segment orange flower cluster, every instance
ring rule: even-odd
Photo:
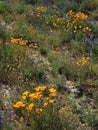
[[[92,29],[87,26],[83,28],[83,32],[90,31],[90,33]]]
[[[30,111],[34,108],[34,103],[32,103],[28,105],[27,110]]]
[[[69,16],[67,15],[71,16],[75,14],[76,13],[72,10],[71,10],[65,15]]]
[[[30,92],[26,91],[22,94],[22,99],[25,100],[26,100],[27,96],[28,98],[29,93]]]
[[[17,109],[20,108],[27,108],[25,109],[29,112],[33,110],[33,107],[36,113],[37,114],[38,114],[42,113],[43,109],[49,105],[50,104],[54,104],[55,102],[54,96],[55,97],[57,93],[56,89],[52,88],[49,88],[49,89],[45,86],[38,86],[40,87],[36,87],[35,86],[34,91],[35,92],[31,93],[27,91],[23,92],[22,97],[21,95],[22,101],[18,101],[17,103],[12,106]],[[44,93],[48,93],[47,92],[49,93],[49,97],[45,97]],[[37,106],[37,103],[41,103],[40,105],[38,104]],[[36,107],[39,106],[41,107]]]
[[[36,111],[37,114],[43,113],[41,112],[43,111],[42,108],[37,108]]]
[[[36,8],[37,12],[44,13],[47,11],[47,8],[42,6],[39,6]]]
[[[44,91],[46,88],[46,86],[42,86],[40,87],[35,87],[34,90],[37,91]]]
[[[54,28],[57,28],[59,26],[57,24],[53,22],[53,24],[52,24]]]
[[[85,14],[81,12],[79,12],[75,14],[75,18],[78,19],[83,20],[87,20],[88,18],[89,17]]]
[[[33,42],[31,39],[31,41],[22,39],[23,38],[11,38],[10,42],[11,40],[11,43],[13,43],[17,45],[22,45],[22,46],[26,45],[31,48],[31,47],[34,48],[38,48],[38,44]]]
[[[55,100],[50,98],[51,97],[47,97],[45,98],[46,102],[44,103],[44,107],[46,107],[50,104],[48,103],[53,104],[55,103]]]
[[[80,33],[81,37],[85,35],[88,36],[90,35],[92,30],[91,28],[94,28],[90,25],[89,25],[87,21],[88,17],[85,13],[79,12],[76,13],[72,10],[71,10],[65,15],[68,17],[63,16],[65,17],[59,17],[58,15],[54,15],[50,16],[48,20],[46,21],[46,25],[50,26],[51,28],[50,27],[50,32],[53,32],[53,29],[62,29],[66,31],[70,31],[74,34],[78,33],[79,35]]]
[[[54,88],[50,88],[49,91],[50,92],[50,96],[56,96],[57,93],[55,89]]]
[[[85,14],[81,12],[78,12],[76,13],[71,10],[66,14],[67,18],[66,25],[66,30],[70,30],[71,29],[73,33],[79,33],[79,35],[81,31],[81,36],[85,36],[84,35],[88,36],[91,34],[91,30],[92,32],[91,25],[89,28],[89,23],[87,27],[87,21],[86,21],[88,18],[89,17]]]
[[[32,99],[40,99],[42,96],[42,92],[37,92],[29,94],[29,97]]]
[[[90,34],[90,32],[93,30],[87,26],[85,27],[84,27],[81,25],[77,25],[73,26],[74,31],[73,29],[74,34],[75,33],[79,31],[80,29],[83,33],[83,35]]]
[[[64,18],[60,18],[60,17],[56,15],[51,15],[53,16],[50,16],[48,20],[47,19],[46,24],[54,29],[64,29],[65,31],[65,19]],[[53,30],[50,30],[51,33]]]
[[[88,57],[83,57],[75,63],[79,66],[83,66],[87,64],[89,62],[90,58]]]
[[[11,38],[11,43],[13,43],[19,45],[26,45],[25,39],[24,41],[22,38]]]
[[[25,107],[25,105],[22,101],[18,101],[17,103],[12,106],[15,108],[20,108]]]
[[[47,10],[47,8],[43,6],[37,6],[35,12],[36,10],[35,17],[38,16],[36,17],[40,19],[38,20],[43,20],[43,16],[46,14]]]
[[[70,16],[76,19],[77,20],[87,20],[88,18],[89,17],[85,14],[81,12],[75,13],[74,11],[70,10],[66,15],[66,16]]]

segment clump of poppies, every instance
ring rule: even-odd
[[[56,101],[55,96],[56,98],[57,93],[56,89],[52,88],[49,88],[49,89],[45,86],[38,86],[40,87],[35,87],[33,91],[33,92],[26,91],[22,93],[21,100],[15,103],[13,106],[15,109],[23,109],[29,113],[29,112],[33,111],[38,115],[42,113],[45,108],[49,106],[54,104]]]

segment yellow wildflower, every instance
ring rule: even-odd
[[[56,96],[56,92],[52,92],[51,94],[50,92],[50,96]]]
[[[49,89],[50,95],[51,96],[56,96],[57,92],[56,89],[52,88]]]
[[[74,30],[74,33],[76,33],[76,30]]]
[[[34,90],[36,91],[40,91],[40,88],[42,87],[35,87]]]
[[[52,88],[50,88],[49,91],[50,93],[55,92],[56,92],[56,89]]]
[[[29,97],[32,99],[38,99],[42,97],[42,92],[37,92],[29,94]]]
[[[54,104],[55,102],[55,100],[53,99],[51,100],[49,100],[50,105],[51,104]]]
[[[74,29],[77,29],[77,26],[74,26]]]
[[[48,106],[48,102],[45,102],[44,105],[44,107]]]
[[[24,93],[23,91],[23,96],[28,96],[30,92],[26,91]]]
[[[82,27],[80,24],[79,28],[81,29]]]
[[[48,102],[49,98],[48,97],[45,98]]]
[[[26,100],[26,96],[23,95],[22,98],[24,100]]]
[[[55,29],[57,26],[57,25],[58,24],[54,23],[52,24]]]
[[[74,10],[70,10],[66,15],[74,15],[76,13],[72,11]]]
[[[21,123],[24,122],[24,118],[22,117],[21,116],[19,120]]]
[[[37,108],[36,111],[37,114],[43,113],[41,112],[43,111],[42,108]]]
[[[46,90],[46,86],[41,86],[40,90],[42,91]]]
[[[79,65],[79,62],[77,60],[76,64]]]
[[[33,103],[29,104],[29,106],[27,108],[28,111],[31,111],[33,109],[34,105],[34,103]]]
[[[86,30],[89,30],[89,27],[85,27]]]
[[[38,92],[39,91],[44,91],[46,88],[46,86],[40,86],[42,87],[37,87],[33,89]]]
[[[22,102],[20,101],[18,102],[12,106],[15,108],[25,107],[25,104]]]

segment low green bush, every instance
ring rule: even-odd
[[[4,2],[0,2],[0,13],[11,13],[12,9],[10,5],[10,4]]]
[[[81,9],[85,11],[90,11],[94,10],[98,8],[98,0],[92,0],[94,1],[90,0],[84,0],[81,5]]]
[[[77,114],[76,116],[73,112],[73,108],[69,105],[68,105],[64,107],[63,107],[59,110],[60,118],[64,128],[64,130],[70,130],[68,129],[72,130],[76,130],[79,126],[79,118]]]
[[[9,78],[8,79],[9,75],[9,74],[12,68],[13,60],[13,50],[12,49],[7,47],[7,46],[2,44],[1,46],[0,44],[0,77],[1,75],[0,82],[4,83],[3,82],[6,84],[8,84]]]
[[[26,40],[31,40],[33,36],[33,31],[34,33],[32,26],[30,25],[23,19],[24,20],[20,20],[15,23],[13,23],[12,28],[10,33],[11,35],[11,37],[20,38],[22,38]]]
[[[47,53],[48,50],[47,47],[43,46],[42,47],[41,45],[40,50],[41,55],[46,56],[47,56],[48,51]]]
[[[25,2],[26,4],[30,4],[34,5],[39,3],[41,1],[37,0],[18,0],[21,2]]]

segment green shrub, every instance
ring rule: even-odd
[[[65,7],[67,13],[69,11],[72,10],[76,12],[78,10],[79,6],[76,2],[72,2],[68,1],[64,4],[66,4]]]
[[[97,118],[96,113],[93,112],[89,109],[88,111],[84,111],[84,113],[80,115],[80,117],[83,123],[84,122],[85,124],[89,124],[87,125],[91,127],[95,130],[97,130],[98,128],[98,116]]]
[[[28,66],[27,70],[23,73],[23,76],[24,82],[28,81],[32,81],[33,80],[35,82],[39,82],[37,83],[41,82],[44,82],[44,78],[45,74],[44,70],[41,68],[39,68]]]
[[[87,46],[86,48],[85,42],[72,40],[70,43],[71,51],[72,54],[75,58],[78,54],[78,57],[80,55],[81,57],[81,55],[86,53]]]
[[[35,129],[33,130],[41,130],[41,129],[45,130],[49,129],[50,130],[61,130],[59,129],[63,130],[63,128],[60,118],[56,109],[54,107],[54,111],[52,108],[51,110],[51,106],[50,108],[46,108],[48,109],[44,112],[43,113],[38,120],[35,120],[37,124],[35,124]]]
[[[0,38],[4,40],[7,38],[7,35],[5,27],[1,26],[0,27]]]
[[[20,14],[23,14],[24,13],[26,9],[25,10],[26,6],[24,8],[24,5],[20,5],[22,4],[15,6],[14,12],[15,11]]]
[[[65,37],[66,36],[62,34],[65,33],[59,30],[54,30],[54,32],[51,28],[52,32],[50,32],[46,39],[50,45],[54,47],[54,48],[62,46],[62,44],[61,44]]]
[[[21,2],[27,2],[25,3],[30,4],[34,5],[39,3],[41,1],[39,0],[18,0]]]
[[[32,26],[30,25],[23,19],[24,20],[18,20],[20,21],[16,22],[12,25],[12,28],[11,33],[12,37],[18,38],[22,38],[28,40],[30,39],[31,40],[33,36],[33,31],[34,33]]]
[[[15,20],[15,17],[13,15],[9,14],[7,15],[5,15],[4,19],[6,23],[10,24],[11,23]],[[9,33],[9,35],[10,35],[10,34]]]
[[[93,59],[96,61],[98,61],[98,45],[95,45],[95,48],[93,50]]]
[[[95,108],[96,107],[98,107],[98,92],[95,92],[94,99]]]
[[[40,50],[41,55],[46,56],[47,56],[47,50],[48,52],[47,47],[43,46],[42,47],[41,45]]]
[[[75,0],[76,2],[80,4],[81,2],[82,4],[83,0]]]
[[[13,130],[12,126],[8,125],[6,126],[6,130]]]
[[[74,114],[73,112],[73,108],[71,106],[67,105],[67,106],[61,108],[59,111],[60,118],[64,128],[64,130],[76,130],[79,126],[79,119],[78,115]]]
[[[90,0],[84,0],[81,5],[81,9],[85,11],[86,9],[86,11],[90,11],[94,10],[98,8],[98,0],[92,0],[94,1]]]
[[[12,9],[10,5],[4,2],[0,2],[0,13],[6,13],[4,12],[8,13],[7,12],[11,13]]]
[[[12,68],[13,56],[13,52],[11,48],[6,47],[6,45],[1,45],[0,48],[0,73],[1,79],[0,77],[0,82],[3,82],[7,84],[9,80],[8,81],[9,74]]]
[[[95,10],[91,12],[91,16],[94,20],[98,21],[98,9]]]

